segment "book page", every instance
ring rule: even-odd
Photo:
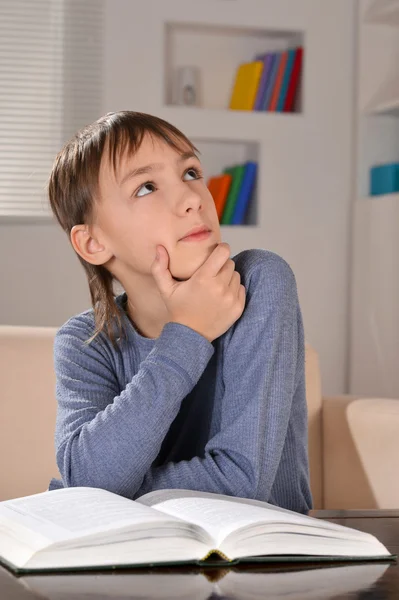
[[[183,498],[172,500],[168,500],[156,505],[156,509],[173,516],[178,516],[204,528],[215,540],[217,548],[224,539],[231,533],[243,527],[263,522],[282,521],[280,517],[268,509],[246,506],[242,504],[235,504],[231,503],[226,500],[198,498]]]
[[[0,520],[8,520],[16,524],[19,530],[21,525],[33,531],[52,542],[58,542],[136,525],[141,528],[150,523],[163,523],[173,521],[180,525],[182,520],[169,515],[165,520],[166,515],[143,505],[108,491],[97,488],[80,487],[49,491],[0,503]]]
[[[200,526],[216,539],[219,543],[232,532],[242,527],[253,525],[257,523],[283,523],[290,526],[292,532],[297,531],[303,533],[303,527],[310,528],[309,533],[313,532],[323,536],[323,532],[345,539],[358,539],[364,541],[375,541],[374,536],[357,530],[290,511],[261,501],[238,498],[217,494],[187,490],[160,490],[141,497],[137,501],[158,510],[183,519]]]

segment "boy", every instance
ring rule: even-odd
[[[108,114],[76,134],[57,155],[49,181],[49,197],[52,210],[68,237],[88,277],[92,308],[68,320],[58,331],[53,345],[58,407],[55,439],[57,463],[63,480],[51,479],[49,490],[70,486],[100,487],[133,499],[159,488],[184,488],[263,500],[299,512],[307,512],[312,506],[308,469],[303,327],[294,274],[286,262],[277,255],[262,249],[245,250],[231,259],[229,245],[222,242],[215,204],[204,180],[195,146],[178,129],[161,119],[142,113],[124,111]],[[126,291],[115,298],[112,282],[118,281]]]

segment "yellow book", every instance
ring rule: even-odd
[[[247,63],[243,63],[238,67],[232,95],[230,102],[230,109],[243,110],[253,110],[256,98],[257,91],[264,65],[263,61],[255,61]]]

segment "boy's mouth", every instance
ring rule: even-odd
[[[202,235],[203,234],[210,233],[210,230],[206,225],[203,224],[195,226],[188,231],[181,239],[182,240],[193,237]]]

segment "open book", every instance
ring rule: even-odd
[[[263,502],[203,492],[184,490],[161,490],[147,494],[134,501],[102,489],[85,487],[76,487],[44,492],[0,503],[0,562],[18,574],[41,571],[140,567],[159,565],[192,564],[214,566],[230,565],[240,562],[280,561],[385,559],[394,558],[384,546],[371,534],[293,512]]]

